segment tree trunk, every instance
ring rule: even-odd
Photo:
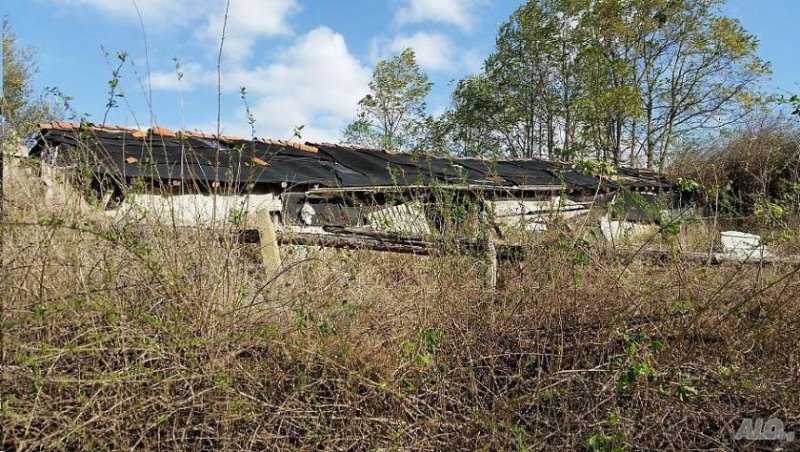
[[[630,137],[630,144],[629,159],[629,163],[631,167],[636,168],[640,165],[638,165],[636,150],[636,128],[637,124],[635,119],[631,122]]]
[[[554,139],[554,118],[552,114],[548,114],[547,129],[547,144],[548,158],[553,159],[554,157],[555,140]]]
[[[615,166],[620,166],[622,159],[622,138],[624,130],[624,119],[622,115],[618,115],[615,126],[614,142],[613,143],[614,154],[613,158]]]

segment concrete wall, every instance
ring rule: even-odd
[[[178,226],[208,226],[228,224],[243,224],[244,220],[252,219],[259,210],[266,210],[272,212],[280,212],[282,208],[280,198],[272,194],[227,195],[196,194],[174,195],[140,194],[128,195],[120,207],[106,213],[116,221],[156,222],[167,224],[174,224]]]

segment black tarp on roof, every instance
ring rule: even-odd
[[[477,159],[450,159],[421,154],[394,154],[378,150],[358,149],[330,144],[310,144],[319,150],[315,153],[280,144],[236,139],[211,140],[192,136],[136,135],[133,131],[81,130],[64,130],[52,128],[41,130],[40,138],[31,150],[31,156],[38,156],[46,146],[55,146],[84,160],[97,173],[126,178],[173,179],[186,179],[202,182],[218,181],[223,183],[284,184],[291,186],[315,186],[337,188],[455,184],[507,187],[534,186],[548,186],[587,190],[597,189],[599,180],[565,167],[541,160],[513,160],[493,161]],[[667,186],[656,178],[637,179],[640,186],[662,188]]]

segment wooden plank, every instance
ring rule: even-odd
[[[434,247],[416,243],[403,243],[376,238],[352,235],[322,234],[315,234],[277,233],[278,242],[282,245],[296,245],[320,247],[339,249],[362,250],[392,252],[402,254],[411,254],[427,256],[435,253]]]
[[[313,232],[309,233],[297,232],[276,231],[277,242],[281,245],[295,245],[327,247],[341,249],[363,250],[393,252],[402,254],[431,255],[438,255],[450,252],[455,248],[460,252],[467,250],[483,253],[487,251],[486,243],[473,240],[462,239],[454,242],[425,240],[419,237],[402,237],[394,234],[360,228],[336,227],[327,227],[323,233]],[[518,259],[522,252],[522,246],[493,242],[498,259],[503,260]],[[240,235],[240,239],[246,243],[259,243],[261,239],[259,231],[255,230],[245,230]]]
[[[516,261],[524,259],[524,246],[517,244],[513,244],[492,240],[491,243],[466,239],[451,241],[439,241],[429,240],[419,237],[404,237],[389,233],[362,228],[342,227],[326,227],[323,233],[276,232],[277,242],[281,245],[296,245],[326,247],[341,249],[364,250],[390,252],[425,256],[445,254],[449,252],[467,250],[480,253],[494,253],[499,261]],[[776,257],[744,260],[740,257],[719,253],[705,253],[685,252],[677,253],[667,250],[616,248],[610,251],[617,259],[636,260],[654,260],[663,262],[682,261],[713,265],[733,264],[746,265],[772,265],[777,264],[800,265],[800,257],[780,258]],[[240,239],[248,243],[258,243],[260,239],[258,231],[242,231]]]
[[[485,202],[488,209],[497,217],[521,216],[530,215],[548,216],[552,214],[559,215],[574,211],[584,212],[589,210],[588,206],[583,203],[575,203],[569,204],[563,203],[559,200],[550,199],[542,201],[526,200],[491,200]]]

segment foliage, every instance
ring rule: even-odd
[[[42,93],[37,93],[32,84],[32,80],[38,70],[35,61],[35,52],[33,48],[21,46],[9,23],[5,20],[2,25],[3,53],[3,101],[0,110],[0,115],[15,129],[21,133],[29,131],[37,123],[50,121],[58,118],[61,114],[60,108],[50,99],[53,95],[60,96],[56,89],[49,89]]]
[[[603,176],[610,177],[616,175],[617,171],[615,166],[609,162],[592,160],[575,160],[572,167],[577,170],[583,173],[594,176]]]
[[[430,119],[426,115],[426,105],[425,100],[431,89],[432,84],[418,66],[413,50],[407,48],[399,55],[387,60],[380,61],[375,68],[372,79],[369,85],[370,91],[359,103],[358,117],[345,128],[343,141],[350,144],[386,149],[401,150],[416,150],[424,147],[426,128]]]
[[[119,64],[112,71],[112,78],[107,83],[109,89],[108,94],[105,113],[102,122],[105,126],[109,114],[111,110],[119,107],[119,103],[118,99],[124,98],[125,94],[120,89],[121,71],[126,62],[128,57],[127,52],[123,51],[117,51],[116,56]],[[110,59],[110,53],[104,49],[105,58]]]
[[[800,129],[796,122],[778,117],[768,117],[709,142],[703,146],[689,150],[681,155],[680,159],[674,162],[671,171],[682,176],[679,180],[679,188],[696,190],[699,201],[713,214],[734,218],[753,216],[754,219],[769,227],[784,227],[785,219],[800,212]]]
[[[515,157],[585,158],[589,156],[619,164],[625,159],[652,167],[663,167],[678,140],[732,124],[766,101],[756,90],[758,84],[770,72],[769,65],[756,57],[757,39],[746,32],[739,22],[719,13],[720,0],[605,0],[597,3],[587,0],[531,0],[519,8],[499,30],[495,51],[487,60],[482,74],[464,79],[457,85],[449,118],[456,150],[466,154],[502,152]]]
[[[703,186],[697,181],[691,178],[679,177],[676,182],[678,189],[683,192],[692,193],[699,191]]]
[[[613,436],[607,436],[601,433],[596,433],[591,436],[587,442],[587,446],[594,452],[617,452],[622,450],[623,439],[621,435],[617,434]]]
[[[498,131],[498,125],[502,122],[504,107],[501,101],[494,95],[493,88],[486,77],[482,75],[468,77],[458,82],[452,97],[454,107],[445,113],[441,121],[444,128],[445,140],[442,144],[458,155],[473,156],[497,155],[501,148],[502,139]]]
[[[792,95],[789,100],[792,109],[791,113],[796,116],[800,117],[800,96],[796,95]]]

